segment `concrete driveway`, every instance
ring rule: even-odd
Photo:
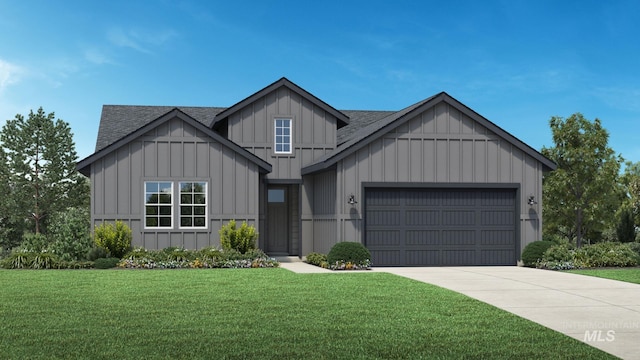
[[[640,359],[640,285],[623,282],[561,272],[533,269],[513,266],[505,267],[373,268],[378,272],[386,272],[435,285],[461,293],[515,314],[567,335],[624,359]]]

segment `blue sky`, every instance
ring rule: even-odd
[[[39,107],[70,123],[80,159],[90,155],[94,149],[102,104],[213,106],[230,106],[284,76],[338,109],[398,110],[443,90],[539,151],[552,143],[548,118],[581,112],[589,119],[599,118],[610,134],[609,145],[629,161],[640,162],[640,1],[516,1],[280,1],[80,1],[20,1],[0,0],[0,125],[18,113],[25,115]]]

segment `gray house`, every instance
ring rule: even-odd
[[[91,215],[93,225],[121,219],[133,229],[134,245],[154,250],[170,246],[196,248],[219,245],[218,228],[230,220],[245,221],[259,228],[259,247],[270,254],[303,256],[313,251],[326,253],[338,241],[363,242],[372,253],[372,262],[379,266],[515,265],[525,244],[541,239],[542,174],[555,168],[553,162],[444,92],[397,111],[339,111],[284,77],[229,108],[107,105],[103,107],[95,153],[77,163],[80,172],[91,179]]]

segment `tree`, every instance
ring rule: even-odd
[[[575,239],[577,248],[582,245],[583,238],[587,233],[592,239],[615,221],[614,214],[619,207],[621,190],[618,184],[618,173],[623,159],[608,146],[608,132],[603,128],[598,118],[591,122],[578,112],[567,118],[553,117],[549,120],[555,147],[541,149],[544,155],[557,163],[558,169],[543,176],[543,195],[544,201],[543,218],[544,232],[549,235],[562,235],[571,241]]]
[[[45,114],[44,109],[40,108],[35,113],[31,110],[27,119],[18,113],[14,120],[8,120],[0,133],[0,139],[6,155],[6,164],[9,172],[8,183],[11,188],[10,199],[15,206],[14,210],[16,218],[31,219],[31,229],[38,233],[43,232],[47,216],[70,207],[84,206],[88,203],[89,193],[87,182],[75,171],[77,156],[69,124],[60,119],[54,120],[54,113]]]
[[[635,242],[635,227],[632,210],[628,208],[623,208],[620,213],[619,220],[616,230],[617,240],[621,242]]]

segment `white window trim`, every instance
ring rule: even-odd
[[[176,216],[178,217],[178,221],[179,229],[197,229],[201,230],[204,229],[208,229],[208,212],[209,204],[208,191],[208,187],[209,181],[191,180],[186,180],[182,181],[178,181],[178,192],[180,192],[182,182],[183,183],[204,183],[205,185],[204,193],[205,199],[205,205],[204,203],[205,212],[204,216],[205,220],[205,226],[181,226],[181,219],[182,215],[181,212],[181,206],[183,206],[181,199],[181,195],[178,199]],[[194,216],[192,213],[191,217],[193,218]],[[194,205],[192,204],[184,204],[187,205]]]
[[[280,154],[289,155],[293,153],[293,118],[289,117],[275,117],[274,119],[273,150],[274,154]],[[278,146],[276,131],[277,133],[277,124],[278,120],[285,120],[289,122],[289,141],[288,143],[289,147],[289,151],[277,151],[277,144]],[[281,143],[284,144],[286,143]]]
[[[143,182],[143,191],[144,195],[143,200],[143,219],[144,229],[159,230],[170,230],[174,228],[174,217],[175,219],[174,206],[175,202],[174,201],[175,198],[174,193],[174,181],[153,180],[149,180]],[[171,202],[169,205],[171,209],[171,214],[170,218],[171,224],[169,227],[165,227],[161,226],[151,227],[147,226],[147,217],[146,208],[148,205],[146,201],[147,191],[147,183],[171,183],[171,189],[170,193],[171,197]],[[159,217],[159,208],[158,211],[158,225],[160,224]],[[167,206],[166,204],[163,206]]]

